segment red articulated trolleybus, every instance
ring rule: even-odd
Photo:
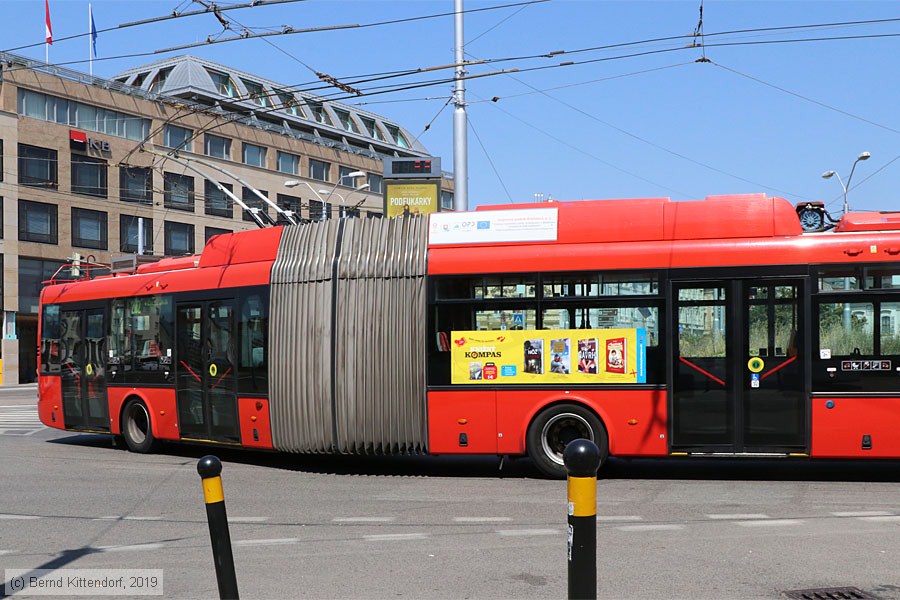
[[[759,194],[676,202],[661,198],[520,205],[397,219],[345,219],[219,235],[209,241],[200,256],[168,259],[88,280],[48,282],[41,295],[39,415],[48,427],[120,435],[132,451],[149,452],[157,440],[215,443],[297,453],[391,454],[396,453],[529,455],[544,475],[563,476],[562,449],[580,436],[596,441],[604,457],[745,456],[898,458],[900,447],[900,213],[851,213],[829,226],[822,205],[791,206],[786,200]]]

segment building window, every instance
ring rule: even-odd
[[[397,145],[403,148],[410,148],[409,144],[406,139],[397,126],[390,125],[386,125],[386,128],[390,136],[391,140]]]
[[[145,139],[149,132],[150,120],[115,111],[98,108],[93,106],[40,93],[19,88],[18,93],[18,114],[60,124],[64,124],[138,141]]]
[[[230,159],[230,154],[231,140],[226,138],[210,134],[205,134],[205,154],[209,156],[224,159]]]
[[[4,140],[0,139],[0,181],[3,181],[4,164],[3,147],[3,141]]]
[[[232,233],[232,230],[207,226],[205,229],[205,243],[208,243],[211,238],[218,235],[228,234]]]
[[[454,207],[454,198],[453,193],[448,191],[442,190],[441,193],[440,209],[452,211]]]
[[[382,175],[373,174],[369,173],[367,177],[367,182],[369,185],[369,191],[375,193],[382,193],[383,179]]]
[[[120,251],[127,253],[138,253],[138,216],[128,215],[120,215]],[[152,245],[153,237],[153,219],[144,217],[143,220],[143,246],[144,254],[153,254],[153,249]]]
[[[71,211],[72,225],[72,246],[105,250],[108,246],[107,237],[107,212],[82,209],[73,207]]]
[[[19,312],[26,314],[38,314],[38,299],[43,286],[42,282],[50,279],[65,263],[58,261],[48,261],[20,257],[18,261],[19,281]]]
[[[294,95],[290,93],[282,91],[276,91],[281,104],[281,109],[291,115],[300,117],[304,117],[299,104]]]
[[[325,203],[315,200],[310,200],[310,207],[309,211],[310,215],[310,221],[322,221],[330,219],[332,207],[331,203]]]
[[[367,211],[366,216],[366,218],[382,218],[385,216],[381,213],[372,211]]]
[[[164,207],[189,211],[194,211],[194,177],[168,172],[164,172]]]
[[[249,208],[258,208],[259,212],[268,214],[268,204],[256,195],[250,188],[244,187],[242,190],[242,200]],[[244,211],[243,216],[243,220],[253,222],[254,220],[250,215],[248,211]],[[259,190],[267,199],[268,197],[268,192],[263,190]]]
[[[208,215],[220,216],[229,218],[233,218],[233,202],[231,198],[217,187],[212,181],[205,180],[204,196],[205,212]],[[233,185],[220,182],[220,185],[225,188],[230,192],[233,192]]]
[[[386,141],[383,134],[377,125],[374,119],[363,117],[359,117],[368,135],[373,138],[380,141]]]
[[[323,105],[319,103],[312,102],[308,102],[308,105],[312,114],[314,121],[326,125],[331,126],[332,122]]]
[[[57,151],[23,144],[18,144],[18,167],[19,183],[23,185],[47,188],[58,188],[58,174]]]
[[[261,84],[242,79],[242,81],[248,93],[248,99],[252,102],[260,106],[267,107],[271,107],[272,103],[264,88]]]
[[[309,178],[326,182],[330,180],[330,164],[326,162],[313,159],[309,159]]]
[[[359,133],[359,129],[356,124],[353,120],[349,112],[341,110],[335,109],[335,113],[338,118],[342,128],[346,131],[353,133]]]
[[[166,82],[168,77],[172,70],[172,68],[166,68],[160,70],[157,75],[149,86],[148,91],[152,93],[157,93],[161,92]]]
[[[152,204],[152,168],[124,166],[120,168],[120,200],[128,202],[133,202],[150,205]]]
[[[174,149],[181,149],[187,151],[191,151],[191,140],[193,133],[190,129],[172,125],[166,125],[164,129],[164,145]]]
[[[233,81],[229,75],[211,70],[207,69],[207,73],[209,74],[214,85],[219,94],[231,98],[237,97],[236,89]]]
[[[137,75],[134,79],[130,85],[136,87],[140,87],[144,82],[149,74],[149,72],[145,72]]]
[[[299,171],[300,157],[289,153],[278,151],[277,154],[277,170],[283,173],[298,175]]]
[[[71,188],[73,193],[88,195],[104,198],[108,195],[107,181],[108,171],[108,166],[105,160],[83,155],[73,154],[71,162]]]
[[[359,218],[361,214],[360,210],[358,208],[354,208],[343,206],[341,206],[339,210],[340,210],[340,218]]]
[[[252,144],[244,143],[243,148],[242,160],[244,164],[265,168],[266,164],[266,148]]]
[[[299,197],[282,194],[277,194],[276,203],[282,210],[291,212],[297,221],[301,220],[302,199]],[[287,222],[279,212],[278,224],[286,224]]]
[[[194,225],[183,223],[165,221],[164,226],[165,250],[165,255],[178,256],[189,255],[194,253]]]
[[[358,183],[357,177],[351,177],[350,174],[357,171],[357,170],[344,166],[339,166],[339,178],[338,183],[343,186],[351,187],[356,188]]]
[[[57,223],[58,209],[56,205],[23,200],[20,200],[18,209],[19,225],[19,240],[51,244],[58,244]]]

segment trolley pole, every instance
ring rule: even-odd
[[[230,536],[228,527],[221,474],[222,464],[216,456],[208,455],[200,459],[197,466],[197,470],[202,480],[203,491],[210,533],[211,542],[220,599],[237,600],[239,596],[234,565]]]
[[[585,439],[577,439],[568,444],[563,452],[564,463],[567,470],[568,512],[568,599],[573,600],[597,600],[596,535],[597,479],[596,474],[600,464],[600,451],[594,443]]]

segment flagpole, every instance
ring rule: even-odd
[[[92,12],[92,6],[89,1],[89,35],[87,36],[89,48],[89,74],[92,78],[93,74],[93,63],[92,40],[93,27]]]

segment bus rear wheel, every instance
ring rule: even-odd
[[[592,441],[599,447],[602,465],[608,457],[608,437],[604,426],[595,414],[583,406],[565,403],[552,406],[546,409],[535,418],[527,431],[526,446],[528,454],[542,474],[550,478],[563,479],[567,474],[563,461],[563,451],[568,444],[576,439],[587,439]]]
[[[154,448],[155,444],[149,412],[144,403],[137,399],[132,399],[124,406],[122,420],[122,434],[129,450],[136,453],[148,453]]]

